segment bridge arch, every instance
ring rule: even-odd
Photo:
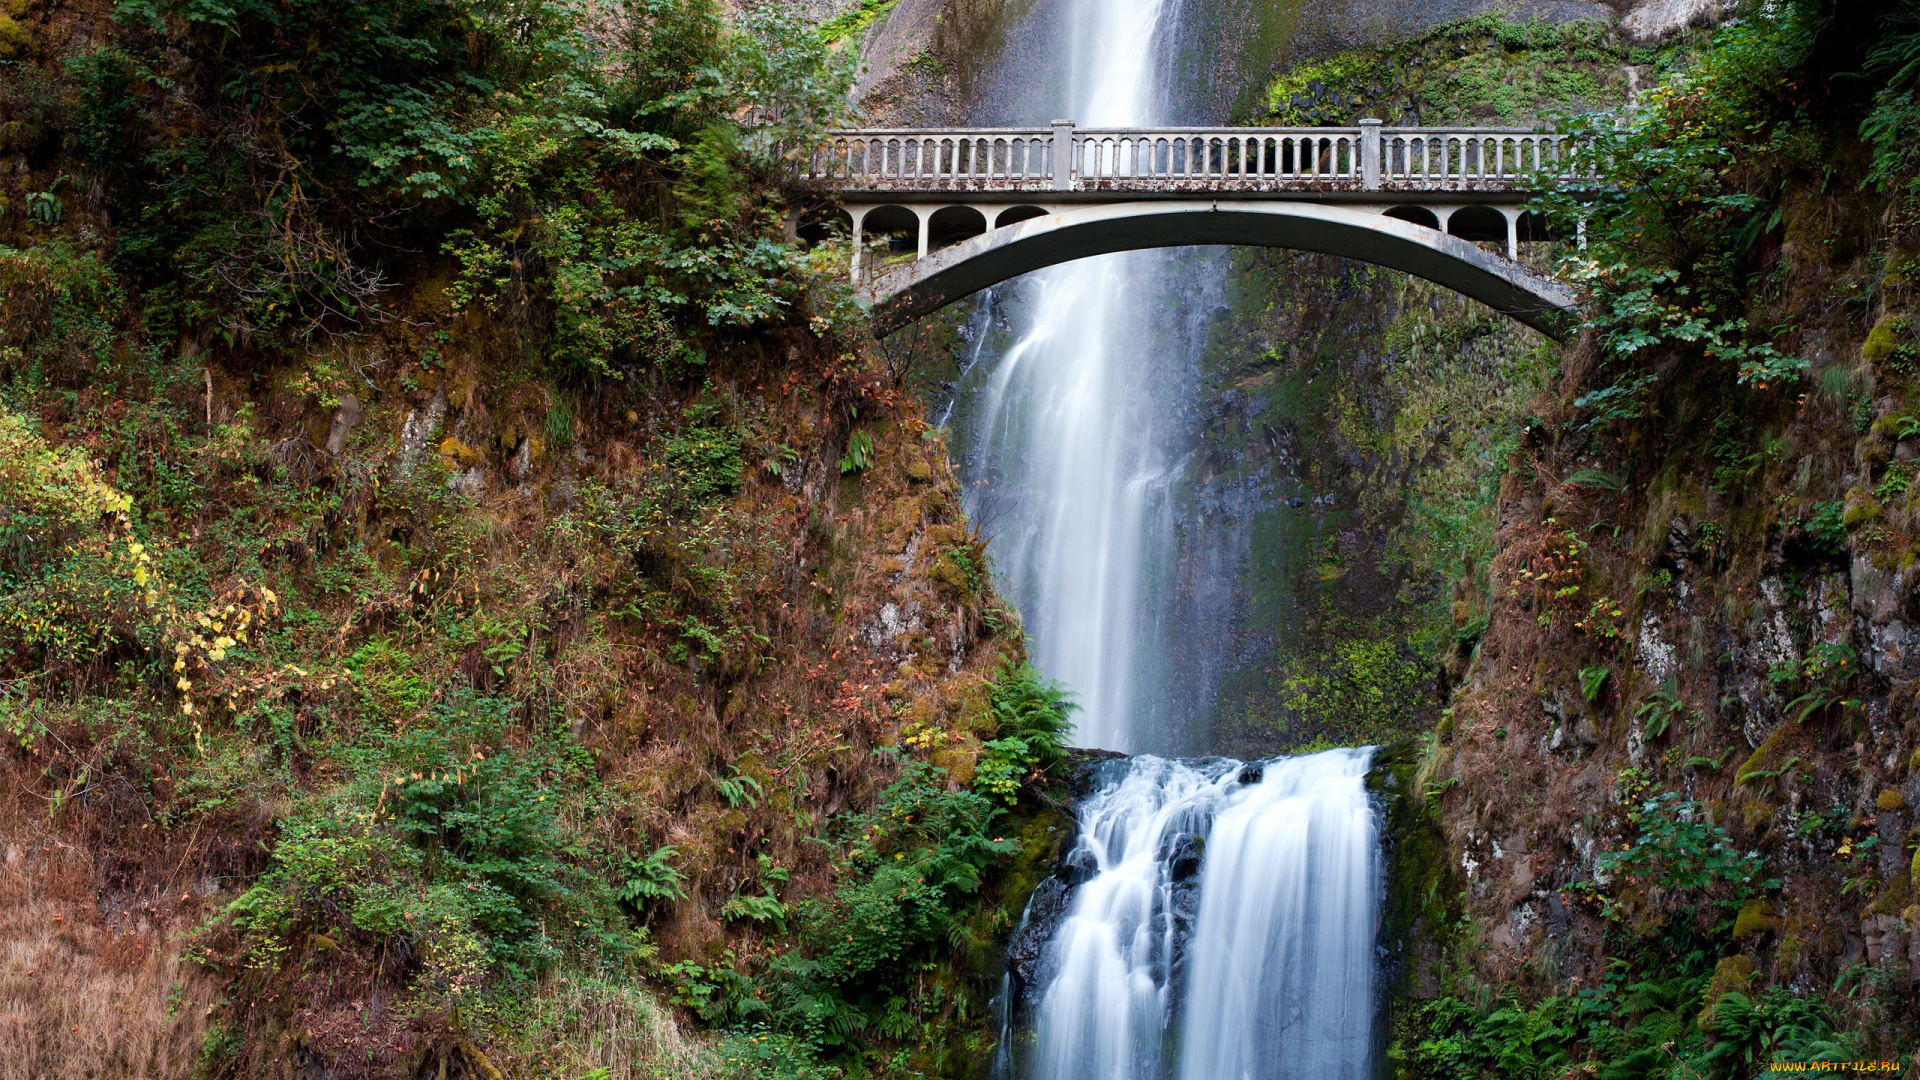
[[[1276,200],[1167,200],[1054,207],[1046,214],[1004,225],[911,262],[882,268],[861,284],[861,297],[874,305],[877,330],[884,335],[944,305],[1011,278],[1052,265],[1101,254],[1158,247],[1210,245],[1247,245],[1289,248],[1356,258],[1419,276],[1477,300],[1558,340],[1569,336],[1577,318],[1576,298],[1566,285],[1445,230],[1452,213],[1438,219],[1436,228],[1388,215],[1383,208]],[[1505,210],[1488,210],[1499,219]]]

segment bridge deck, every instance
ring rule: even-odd
[[[1063,121],[1044,129],[861,130],[833,132],[804,163],[802,176],[845,197],[870,196],[909,199],[961,196],[980,201],[1011,201],[1040,196],[1050,201],[1207,195],[1329,197],[1387,194],[1401,197],[1450,194],[1514,197],[1574,177],[1570,137],[1522,129],[1386,128],[1375,120],[1349,128],[1081,129]]]

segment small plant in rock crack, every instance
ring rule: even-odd
[[[1697,726],[1700,716],[1678,694],[1676,678],[1670,676],[1660,687],[1649,693],[1636,710],[1635,717],[1642,722],[1642,731],[1646,739],[1656,739],[1663,735],[1676,719],[1684,719],[1689,728]]]
[[[618,898],[640,910],[652,901],[663,900],[672,901],[684,899],[687,895],[682,885],[686,876],[672,864],[679,854],[673,846],[661,846],[641,860],[628,859],[625,868],[626,881],[618,891]]]
[[[714,787],[731,808],[738,808],[744,805],[750,809],[757,807],[765,798],[765,787],[752,776],[737,774],[731,777],[716,777],[713,781]]]
[[[1583,697],[1589,702],[1597,701],[1610,675],[1610,670],[1602,665],[1580,669],[1579,682]]]
[[[850,437],[846,454],[838,462],[839,471],[844,475],[853,474],[864,470],[870,465],[874,451],[874,446],[871,436],[864,431],[854,431]]]
[[[738,892],[723,905],[721,913],[725,920],[745,920],[760,923],[772,923],[782,935],[786,933],[790,910],[775,894],[774,886],[785,882],[791,873],[787,868],[775,865],[770,857],[764,853],[758,856],[763,884],[761,893]]]

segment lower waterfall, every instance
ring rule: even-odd
[[[1364,783],[1372,751],[1345,749],[1246,764],[1226,759],[1170,760],[1144,756],[1106,766],[1113,774],[1080,808],[1080,834],[1062,872],[1077,886],[1042,958],[1033,1012],[1034,1042],[1017,1076],[1043,1080],[1282,1080],[1311,1077],[1361,1079],[1371,1072],[1374,956],[1380,873],[1377,826]]]

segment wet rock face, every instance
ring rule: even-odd
[[[1045,879],[1035,890],[1029,902],[1025,921],[1010,941],[1006,955],[1011,983],[1012,1001],[1031,1007],[1038,1004],[1039,994],[1051,980],[1052,972],[1050,941],[1069,910],[1074,886],[1057,875]]]

